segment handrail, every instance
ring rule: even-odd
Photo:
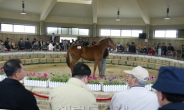
[[[50,97],[46,95],[42,95],[32,92],[33,94],[34,95],[38,97],[48,99]],[[111,98],[96,98],[97,101],[107,101],[113,99]]]

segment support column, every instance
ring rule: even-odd
[[[146,26],[146,35],[148,40],[150,37],[149,33],[150,35],[150,25],[148,23]]]
[[[41,20],[40,23],[40,35],[44,35],[45,33],[45,29],[43,20]]]
[[[98,24],[94,23],[93,24],[93,37],[97,37],[97,32],[96,25]]]

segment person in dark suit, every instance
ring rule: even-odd
[[[132,53],[136,53],[136,49],[133,41],[131,46],[129,46],[129,52]]]
[[[165,43],[162,44],[162,49],[165,56],[167,51],[167,46],[166,48]]]
[[[31,50],[32,48],[32,46],[28,38],[27,37],[25,44],[25,49],[27,50]]]
[[[56,36],[55,38],[54,34],[53,32],[51,38],[50,36],[50,41],[54,43],[56,42]]]
[[[11,59],[6,62],[5,61],[4,67],[3,67],[6,74],[8,78],[6,78],[1,82],[0,83],[0,109],[20,110],[39,110],[38,106],[37,105],[36,100],[32,93],[25,88],[19,81],[23,79],[25,75],[25,69],[22,64],[20,60],[18,59]]]
[[[172,43],[169,43],[168,50],[173,51],[175,51],[174,47],[170,44]]]

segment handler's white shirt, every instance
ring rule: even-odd
[[[51,42],[48,46],[48,50],[53,51],[54,47]]]
[[[159,106],[156,94],[153,93],[147,90],[143,87],[131,87],[129,90],[120,92],[115,94],[114,95],[111,101],[110,106],[111,110],[157,110]],[[124,109],[126,107],[129,109]]]

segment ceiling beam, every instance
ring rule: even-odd
[[[40,20],[45,20],[48,15],[54,6],[57,1],[58,0],[47,0],[47,1],[42,11],[40,18]]]
[[[139,0],[131,0],[133,4],[134,2],[135,5],[137,10],[146,24],[150,24],[150,18],[147,13],[146,9],[143,4],[141,0],[137,1]]]
[[[93,23],[97,23],[97,12],[98,4],[98,0],[94,0],[92,1],[93,9]]]
[[[5,0],[0,0],[0,3],[4,1]]]

